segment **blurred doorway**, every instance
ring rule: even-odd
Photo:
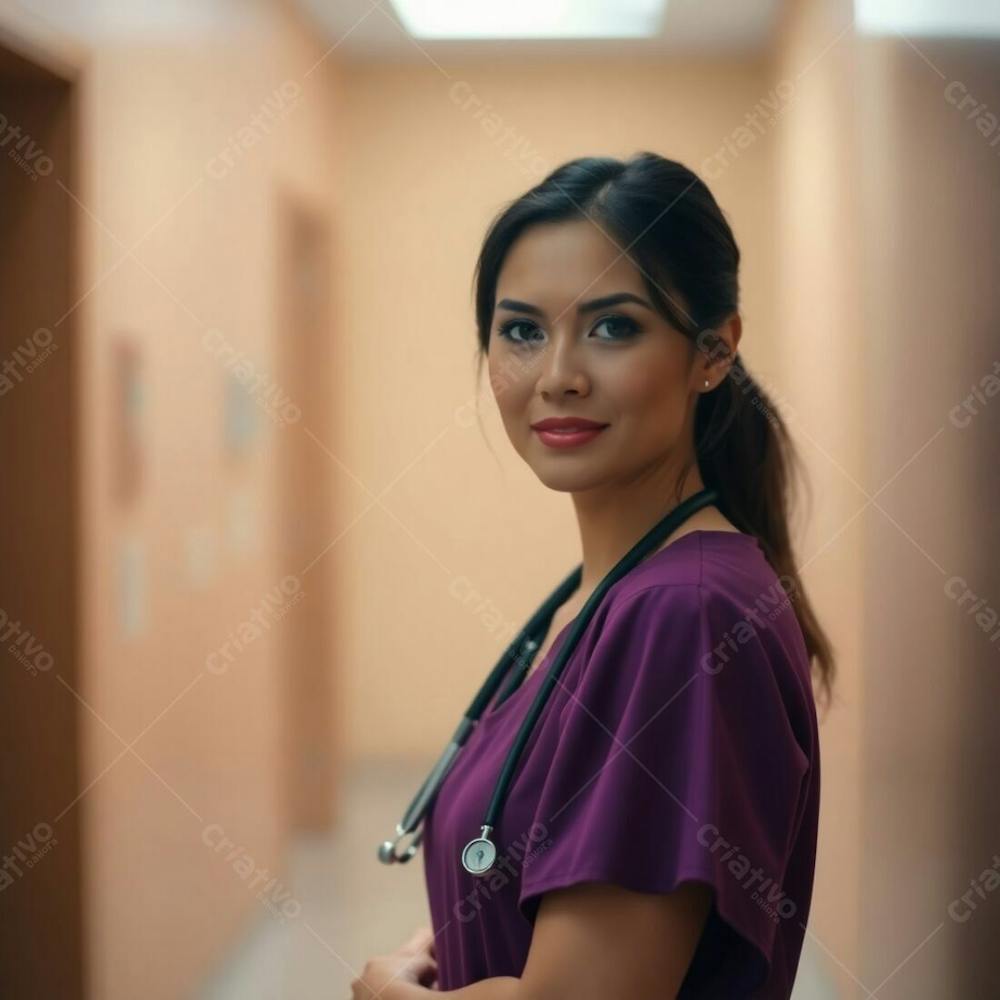
[[[280,650],[285,702],[285,766],[286,812],[291,832],[327,832],[334,823],[335,775],[333,610],[332,559],[326,552],[333,535],[333,461],[322,449],[330,436],[333,408],[333,359],[330,286],[331,264],[331,234],[325,215],[284,191],[278,198],[278,351],[282,386],[299,416],[284,427],[278,437],[279,536],[284,540],[279,558],[279,572],[297,577],[302,596],[286,618]]]
[[[78,707],[79,675],[77,569],[76,376],[74,202],[69,192],[76,192],[74,87],[70,81],[13,50],[0,46],[0,193],[4,233],[0,251],[0,413],[3,429],[3,488],[0,492],[0,629],[2,669],[0,780],[0,923],[0,965],[4,998],[82,997],[84,986],[80,848],[81,804]]]

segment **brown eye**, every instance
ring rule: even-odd
[[[595,330],[607,323],[613,330],[617,327],[617,333],[612,332],[611,336],[605,337],[600,337],[597,339],[616,340],[622,340],[627,339],[639,331],[640,327],[636,322],[628,317],[619,315],[603,317],[594,327]]]
[[[529,342],[522,336],[514,336],[513,331],[519,327],[527,327],[537,329],[532,322],[524,320],[509,320],[500,326],[497,332],[499,336],[507,339],[516,344],[521,344]]]

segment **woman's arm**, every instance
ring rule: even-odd
[[[669,997],[677,994],[691,960],[711,906],[712,890],[702,882],[684,882],[672,893],[640,893],[608,883],[590,882],[545,892],[539,907],[527,960],[521,978],[494,977],[454,991],[433,991],[408,983],[393,982],[381,994],[382,1000],[424,1000],[446,996],[458,1000],[586,1000],[633,1000],[637,997]]]
[[[675,997],[689,966],[710,909],[712,891],[704,882],[684,882],[671,893],[649,893],[632,891],[610,883],[590,882],[544,893],[541,901],[527,961],[521,977],[517,1000],[556,1000],[570,995],[575,1000],[633,1000],[637,997]]]

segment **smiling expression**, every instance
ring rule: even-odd
[[[498,278],[488,353],[490,380],[505,428],[515,449],[546,485],[556,490],[579,491],[634,477],[684,457],[692,446],[691,420],[695,395],[706,374],[694,361],[695,344],[654,309],[640,271],[597,226],[587,220],[535,225],[521,234],[508,252]],[[574,435],[571,429],[538,429],[531,426],[553,418],[578,418],[601,426]]]

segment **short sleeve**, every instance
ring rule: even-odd
[[[533,923],[544,891],[597,880],[644,892],[667,893],[686,880],[704,881],[713,889],[713,906],[691,970],[699,964],[718,983],[754,985],[768,976],[778,920],[794,918],[795,905],[780,888],[801,807],[801,791],[808,760],[796,740],[767,649],[741,608],[700,584],[657,584],[628,595],[610,609],[580,668],[566,674],[570,697],[560,710],[558,738],[533,817],[545,843],[523,871],[518,907]]]

